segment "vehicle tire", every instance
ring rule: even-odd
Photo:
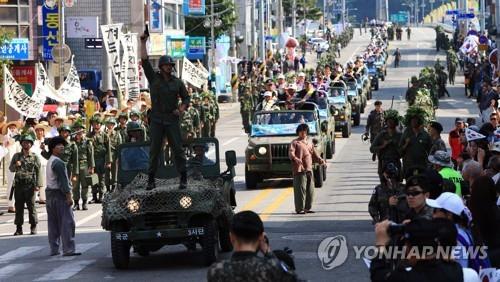
[[[384,73],[384,78],[385,80],[385,76],[387,75],[387,70],[385,68]]]
[[[321,188],[323,185],[323,170],[321,166],[318,166],[313,172],[314,184],[315,188]]]
[[[336,151],[336,143],[335,136],[333,136],[333,140],[331,142],[332,155],[335,155]],[[333,133],[334,135],[336,134],[334,133]]]
[[[349,125],[345,125],[342,129],[342,137],[345,138],[349,138],[350,134],[349,127]]]
[[[353,121],[354,125],[355,126],[359,126],[360,124],[360,115],[359,113],[353,118],[354,122]]]
[[[218,234],[216,226],[217,226],[214,220],[207,220],[204,224],[204,236],[201,237],[201,242],[203,258],[203,263],[205,266],[209,266],[216,261],[218,254],[218,249],[219,244],[218,239]]]
[[[219,240],[221,252],[229,252],[233,250],[233,246],[230,240],[229,232],[229,228],[220,228],[219,231]]]
[[[325,156],[326,159],[332,159],[333,155],[332,149],[332,145],[330,141],[328,141],[326,145]]]
[[[248,171],[248,168],[245,164],[245,178],[246,188],[249,189],[256,189],[259,181],[259,176],[257,173]]]
[[[322,166],[323,181],[326,181],[327,175],[327,169],[326,165],[324,166]]]
[[[375,91],[378,91],[379,89],[379,85],[378,82],[374,88]]]
[[[114,264],[115,268],[120,269],[127,269],[129,265],[130,257],[130,249],[131,245],[129,241],[127,241],[117,240],[115,236],[114,237],[114,232],[111,232],[111,248],[113,264]]]
[[[385,75],[380,78],[382,79],[380,80],[385,81]]]

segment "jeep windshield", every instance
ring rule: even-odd
[[[351,96],[357,96],[358,92],[357,91],[357,85],[355,81],[351,81],[347,83],[348,91],[348,95]]]
[[[276,136],[295,136],[298,125],[305,123],[309,126],[309,134],[313,135],[317,134],[317,118],[313,111],[276,111],[274,112],[262,112],[256,114],[251,130],[251,137]]]

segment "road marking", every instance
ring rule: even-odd
[[[293,192],[293,188],[286,188],[276,199],[274,202],[267,206],[263,212],[260,215],[262,221],[266,221],[271,214],[277,209],[281,206],[281,205]]]
[[[30,246],[28,247],[20,247],[1,256],[0,257],[0,263],[7,263],[11,261],[12,260],[21,258],[30,254],[38,251],[44,248],[44,246]]]
[[[22,270],[30,269],[33,264],[34,263],[22,263],[18,264],[10,264],[2,268],[0,268],[0,279],[4,279],[9,277],[18,272]]]
[[[416,66],[420,66],[420,62],[419,59],[420,61],[419,47],[420,43],[418,42],[416,46],[417,48],[417,55],[416,62]]]
[[[61,265],[50,272],[39,278],[33,281],[45,281],[60,280],[64,280],[68,279],[73,276],[79,272],[84,268],[90,264],[95,262],[95,260],[80,260],[78,261],[74,261],[67,263]]]
[[[230,144],[231,143],[232,143],[238,139],[240,138],[238,137],[234,137],[230,139],[222,144],[222,146],[226,146]]]
[[[82,253],[82,254],[92,248],[95,247],[101,243],[84,243],[82,244],[76,244],[75,251],[76,252]],[[49,262],[56,261],[68,261],[72,260],[76,258],[76,256],[55,256],[45,260]]]
[[[269,188],[259,192],[256,196],[244,205],[240,210],[241,211],[250,210],[260,203],[263,200],[269,196],[273,191],[273,189],[269,189]]]
[[[89,221],[90,221],[98,216],[100,216],[102,212],[103,211],[99,210],[93,214],[90,215],[76,222],[75,225],[77,227],[86,223]]]
[[[12,218],[12,219],[6,221],[2,223],[0,223],[1,224],[13,223],[15,219],[16,218]],[[41,214],[37,214],[38,219],[39,219],[47,215],[47,213],[39,213]],[[26,212],[28,212],[26,208],[25,210],[27,216],[28,213]]]

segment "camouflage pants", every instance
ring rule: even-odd
[[[215,138],[213,137],[215,137],[216,125],[216,121],[211,121],[210,136],[211,137]]]
[[[17,185],[13,188],[15,189],[14,194],[16,200],[15,203],[15,220],[14,222],[16,226],[22,226],[24,222],[24,209],[25,203],[28,210],[29,223],[32,225],[36,225],[38,222],[37,216],[37,212],[35,206],[35,192],[33,188],[28,188],[24,185]]]
[[[246,133],[249,133],[250,129],[251,113],[251,111],[241,111],[242,120],[242,124],[244,129]]]
[[[210,135],[212,131],[211,126],[212,122],[208,121],[203,124],[202,133],[202,137],[210,137]]]
[[[86,167],[85,165],[85,169],[80,169],[79,173],[76,177],[76,180],[72,182],[73,187],[72,191],[73,195],[73,199],[75,203],[75,205],[79,204],[80,199],[82,199],[82,203],[87,203],[88,187],[89,185],[86,178],[88,174],[88,172]]]
[[[111,186],[115,185],[116,181],[116,162],[112,162],[111,164],[111,168],[107,168],[106,166],[105,180],[105,184],[107,188],[107,191],[109,191],[112,189]],[[112,158],[115,159],[117,158]]]
[[[93,186],[92,189],[92,194],[96,194],[98,193],[102,195],[105,185],[105,176],[106,172],[105,163],[105,159],[104,159],[98,158],[100,159],[95,159],[95,173],[97,174],[98,178],[98,184]]]

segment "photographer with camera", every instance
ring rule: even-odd
[[[380,184],[375,187],[368,206],[369,212],[374,224],[387,219],[393,222],[400,223],[402,222],[409,210],[409,209],[404,192],[404,185],[399,181],[400,177],[400,172],[397,166],[393,163],[387,163],[383,171],[384,180]]]
[[[458,263],[450,259],[454,248],[450,248],[449,244],[455,241],[457,232],[452,222],[448,220],[431,220],[423,218],[418,218],[405,225],[397,225],[395,229],[388,220],[377,224],[375,229],[376,237],[376,244],[379,256],[376,256],[372,261],[370,267],[371,281],[381,281],[430,282],[435,281],[443,282],[472,281],[467,279],[470,273],[466,273]],[[394,268],[394,258],[386,259],[381,254],[388,251],[391,235],[393,238],[402,236],[405,248],[404,259],[398,262]]]
[[[207,280],[220,282],[225,281],[248,281],[254,282],[277,281],[298,281],[295,273],[289,268],[293,267],[285,261],[293,261],[289,256],[288,260],[282,259],[278,260],[271,250],[264,229],[263,223],[260,218],[255,212],[249,211],[243,211],[234,215],[233,219],[231,223],[230,238],[232,244],[234,248],[234,252],[229,260],[223,260],[212,265],[209,269],[207,275]],[[260,251],[264,256],[257,256]]]

